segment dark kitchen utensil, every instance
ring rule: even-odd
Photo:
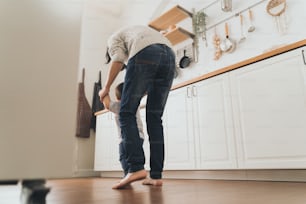
[[[186,50],[184,50],[184,55],[180,60],[179,64],[180,68],[184,68],[188,67],[191,61],[189,57],[187,56],[186,55]]]
[[[91,137],[90,136],[90,131],[91,121],[92,111],[88,101],[85,94],[85,88],[84,84],[85,74],[85,69],[83,69],[82,72],[82,80],[83,81],[79,82],[78,87],[77,116],[76,135],[76,137],[87,138]]]
[[[101,78],[101,71],[99,71],[99,80],[96,82],[94,84],[93,96],[92,101],[92,110],[91,125],[91,129],[96,130],[96,117],[95,113],[104,109],[104,106],[102,102],[101,104],[100,98],[98,94],[101,89],[102,89]]]

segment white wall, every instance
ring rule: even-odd
[[[197,12],[208,5],[212,5],[204,11],[208,14],[207,26],[209,27],[244,10],[262,0],[233,0],[233,12],[222,12],[220,2],[210,4],[217,0],[161,0],[157,1],[137,0],[87,0],[84,13],[83,19],[80,62],[80,68],[85,67],[87,72],[86,79],[86,95],[91,104],[93,83],[97,80],[98,70],[102,70],[104,81],[107,73],[107,66],[103,64],[106,44],[107,39],[111,33],[122,26],[128,25],[139,24],[147,25],[150,20],[166,11],[170,8],[178,4],[191,11],[194,8]],[[207,48],[204,42],[200,40],[199,45],[199,62],[183,70],[179,69],[180,73],[173,83],[176,84],[223,67],[249,58],[258,55],[271,48],[292,43],[306,38],[306,28],[304,20],[306,19],[306,1],[302,0],[287,0],[288,4],[286,14],[288,28],[288,32],[283,35],[278,32],[273,18],[266,13],[267,0],[260,4],[252,8],[256,30],[250,34],[246,30],[249,25],[247,12],[243,12],[245,21],[244,30],[247,39],[242,43],[237,45],[236,50],[232,53],[226,53],[217,61],[213,61],[214,50],[212,39],[215,30],[210,28],[207,32]],[[94,133],[90,139],[78,139],[77,151],[78,155],[77,161],[78,165],[77,172],[87,171],[93,168],[94,144]],[[240,37],[240,26],[238,17],[233,17],[228,20],[230,31],[230,37],[238,41]],[[223,22],[215,28],[221,39],[225,38]],[[178,24],[192,32],[191,19],[188,19]],[[175,46],[178,50],[191,43],[191,41],[187,41]],[[123,72],[117,81],[122,80]]]
[[[106,73],[106,66],[104,63],[104,59],[106,44],[106,38],[115,30],[118,25],[118,21],[122,8],[120,5],[120,0],[109,1],[107,0],[86,0],[84,6],[83,11],[81,35],[80,55],[79,66],[79,81],[81,80],[82,70],[85,67],[85,93],[90,105],[92,104],[93,90],[94,82],[98,81],[98,74],[101,69],[102,72],[102,77],[105,78],[104,73]],[[76,138],[75,155],[75,176],[83,176],[94,175],[93,169],[94,165],[94,152],[95,134],[93,130],[91,130],[91,134],[89,138]]]

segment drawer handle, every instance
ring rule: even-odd
[[[305,55],[304,54],[304,50],[302,50],[302,53],[304,65],[306,65]]]
[[[187,98],[191,98],[192,96],[192,92],[191,87],[187,87]]]
[[[197,95],[197,93],[196,86],[192,86],[192,94],[195,98]]]

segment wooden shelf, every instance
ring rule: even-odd
[[[166,34],[165,33],[165,37],[167,37],[172,44],[175,45],[181,42],[190,38],[194,38],[195,35],[194,34],[189,32],[189,31],[182,29],[184,28],[177,27],[177,28],[172,31],[171,31]]]
[[[149,26],[159,31],[165,30],[169,30],[168,29],[170,25],[175,25],[179,22],[189,17],[192,17],[192,13],[190,12],[178,5],[177,5],[172,8],[154,20],[149,23]],[[177,28],[165,34],[165,35],[170,41],[173,45],[177,44],[189,38],[193,38],[194,36],[195,35],[181,28],[177,27]]]
[[[154,20],[149,23],[149,26],[159,31],[169,29],[167,28],[171,25],[174,25],[179,22],[189,17],[192,17],[192,13],[191,13],[185,9],[178,5],[177,5],[172,8]]]

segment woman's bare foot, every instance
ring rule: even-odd
[[[145,179],[142,184],[145,185],[162,186],[163,184],[163,183],[162,179],[155,179],[147,178],[149,179]]]
[[[120,189],[124,188],[133,182],[139,180],[145,179],[147,175],[147,172],[145,170],[141,170],[136,172],[130,173],[128,173],[125,177],[112,187],[114,189]]]

